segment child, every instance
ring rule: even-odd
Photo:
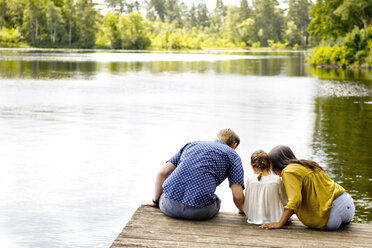
[[[282,182],[279,176],[270,174],[271,164],[267,153],[262,150],[256,150],[251,157],[251,165],[253,170],[256,175],[248,178],[246,184],[244,208],[244,211],[247,217],[247,222],[253,224],[261,224],[279,221],[283,213],[287,200]]]

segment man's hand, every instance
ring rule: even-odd
[[[156,208],[159,208],[159,204],[157,201],[157,203],[152,200],[150,201],[144,205]]]

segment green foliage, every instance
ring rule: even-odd
[[[9,29],[5,27],[2,27],[0,31],[0,42],[9,43],[16,43],[20,41],[21,40],[21,36],[20,32],[16,29],[12,28]]]
[[[269,47],[276,50],[285,49],[287,48],[288,42],[289,41],[287,41],[283,43],[279,42],[281,41],[275,42],[273,41],[275,40],[268,40]]]
[[[137,13],[131,13],[127,16],[120,16],[118,25],[121,36],[122,48],[125,49],[146,49],[151,43],[151,42],[147,34],[148,25],[141,15]]]
[[[352,63],[370,63],[371,58],[368,37],[359,30],[353,31],[354,26],[361,27],[370,25],[371,6],[368,0],[319,0],[312,6],[310,14],[313,18],[309,26],[310,0],[288,0],[288,12],[280,9],[277,0],[240,0],[239,6],[231,6],[227,0],[216,0],[216,8],[210,12],[203,1],[189,7],[181,0],[150,0],[146,1],[104,0],[110,11],[102,15],[93,0],[0,0],[0,28],[6,27],[9,33],[11,29],[19,32],[18,42],[24,42],[36,47],[64,47],[87,48],[126,49],[233,49],[267,47],[273,49],[293,48],[298,49],[307,47],[309,42],[309,34],[306,29],[319,39],[324,40],[334,37],[334,41],[341,40],[340,47],[346,46],[346,58],[342,60],[343,52],[335,49],[332,59],[336,64],[348,63],[350,56],[355,58]],[[349,34],[348,38],[344,40],[339,36]],[[141,15],[146,9],[146,18]]]
[[[343,40],[343,45],[339,46],[339,45],[323,47],[317,47],[314,52],[311,59],[310,63],[314,65],[326,65],[330,64],[337,65],[343,67],[353,65],[362,65],[371,66],[372,42],[372,27],[370,27],[366,30],[355,27]]]
[[[268,44],[267,40],[274,40],[275,42],[279,41],[283,41],[282,32],[284,20],[283,17],[283,12],[278,7],[278,2],[275,0],[253,0],[252,2],[254,10],[254,14],[256,29],[258,32],[258,38],[262,45],[267,46]]]
[[[50,36],[50,39],[54,45],[56,42],[58,38],[60,41],[65,31],[64,26],[64,20],[63,20],[61,8],[54,5],[53,1],[48,1],[47,6],[47,11],[46,15],[47,21],[47,28],[49,32]]]
[[[308,46],[308,35],[307,28],[310,22],[309,12],[310,12],[310,0],[288,0],[289,9],[287,19],[288,19],[287,24],[286,38],[288,39],[290,46],[297,44],[304,46]]]

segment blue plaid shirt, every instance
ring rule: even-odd
[[[202,142],[201,141],[188,143],[168,161],[174,164],[176,168],[167,179],[163,182],[163,192],[166,197],[183,204],[196,207],[203,207],[211,205],[216,201],[216,197],[215,193],[216,187],[224,181],[228,176],[229,184],[240,184],[244,187],[244,173],[240,157],[233,149],[220,140],[214,140],[216,141]]]

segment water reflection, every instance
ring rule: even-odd
[[[356,201],[356,215],[355,219],[359,221],[372,220],[372,172],[371,168],[372,150],[372,97],[361,97],[353,96],[351,97],[324,97],[316,98],[315,103],[316,106],[315,111],[316,115],[313,147],[316,159],[326,166],[330,176],[338,182],[348,190]]]
[[[359,82],[371,83],[372,79],[372,70],[368,69],[361,69],[363,70],[357,69],[329,69],[325,68],[311,67],[311,72],[319,78],[322,79],[336,80],[347,81],[355,81],[356,78]]]
[[[60,53],[22,52],[18,53],[7,51],[0,51],[0,77],[5,78],[36,78],[45,79],[84,78],[88,79],[102,72],[115,73],[113,74],[146,71],[153,74],[168,72],[181,73],[189,72],[198,73],[204,73],[213,72],[221,74],[232,74],[266,76],[284,75],[289,76],[304,76],[309,74],[309,67],[304,66],[303,53],[243,52],[230,53],[226,54],[184,54],[132,53],[128,54],[124,53],[91,53],[89,54],[76,52],[74,53]]]

